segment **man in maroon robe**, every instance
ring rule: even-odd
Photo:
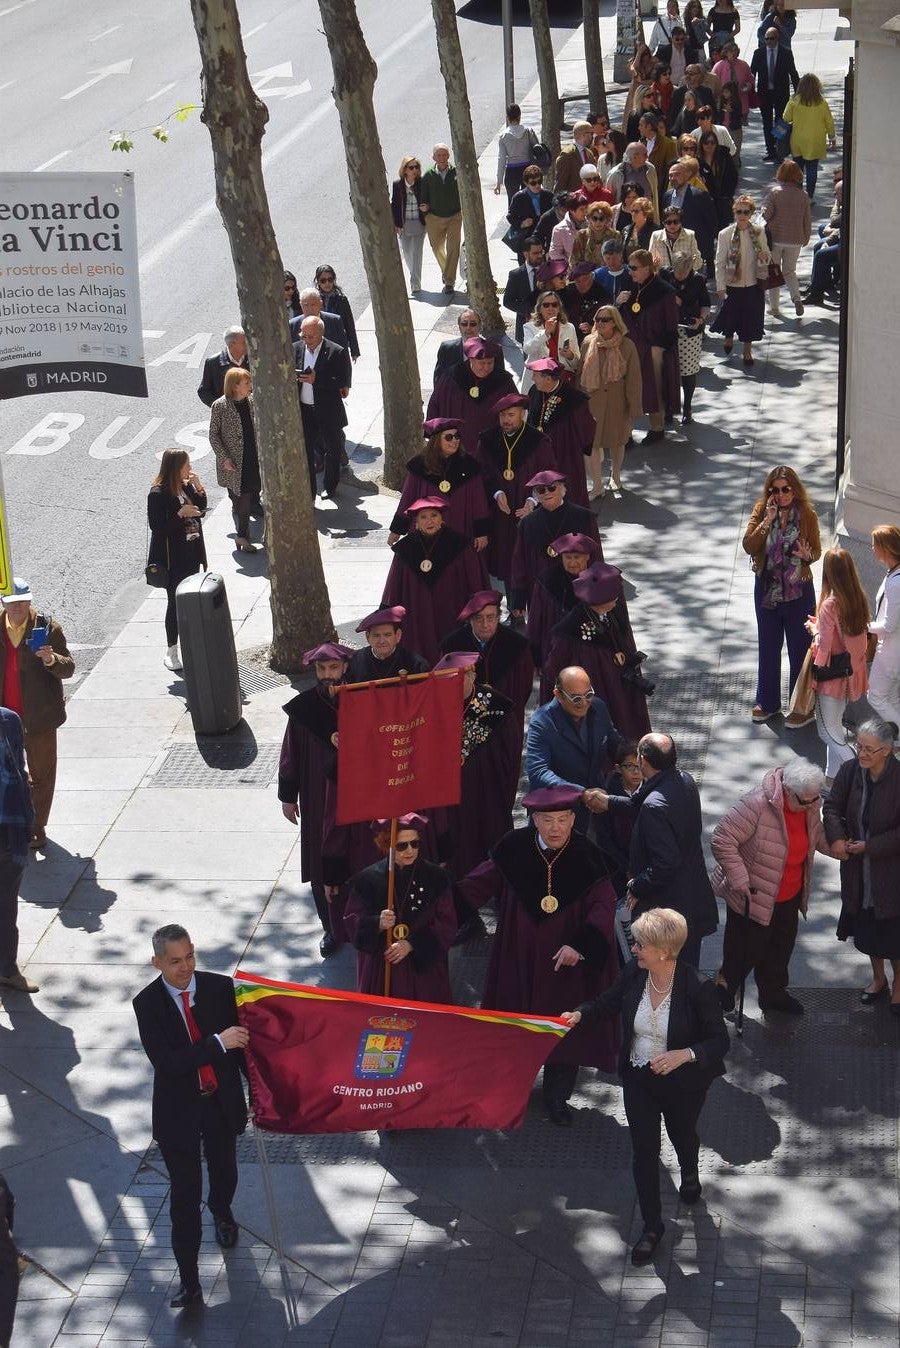
[[[336,688],[343,681],[353,650],[335,643],[325,643],[305,653],[303,665],[315,667],[316,685],[293,697],[284,707],[288,720],[283,740],[279,768],[278,795],[285,818],[301,827],[301,879],[310,884],[323,933],[319,948],[324,959],[338,948],[332,930],[322,871],[322,848],[326,794],[329,782],[335,781],[337,765],[337,715]]]
[[[577,601],[572,586],[573,582],[600,554],[600,545],[593,537],[580,533],[567,533],[552,541],[554,556],[544,568],[538,572],[528,611],[527,635],[536,669],[541,670],[545,664],[552,630]],[[538,705],[548,700],[552,692],[552,683],[548,692],[542,678]]]
[[[654,685],[644,678],[640,666],[645,656],[636,647],[626,609],[620,570],[599,560],[586,569],[572,584],[578,602],[553,629],[550,648],[543,672],[544,679],[555,680],[560,670],[577,665],[587,671],[596,693],[606,704],[613,722],[626,738],[637,740],[651,728],[645,697],[653,692]]]
[[[474,909],[497,899],[497,922],[482,1001],[484,1009],[558,1015],[568,1008],[567,998],[580,995],[595,996],[613,984],[617,969],[614,938],[616,897],[599,850],[582,834],[574,832],[575,808],[582,794],[571,786],[535,790],[523,799],[530,816],[528,825],[505,834],[492,849],[489,857],[458,884],[460,895]],[[544,1066],[543,1097],[548,1116],[556,1125],[569,1126],[573,1118],[567,1102],[576,1084],[578,1065],[590,1065],[611,1073],[615,1068],[619,1034],[615,1022],[604,1022],[602,1028],[579,1037],[571,1031],[554,1049]]]
[[[423,657],[403,644],[403,626],[407,611],[400,605],[380,609],[368,615],[360,621],[355,630],[365,635],[366,648],[355,652],[350,660],[344,681],[349,684],[397,677],[403,674],[418,674],[428,672],[429,666]]]
[[[497,424],[482,433],[478,439],[477,456],[482,465],[487,492],[492,504],[491,538],[488,561],[490,573],[503,581],[508,591],[512,573],[512,559],[516,541],[518,522],[536,509],[527,484],[530,478],[541,470],[555,468],[549,439],[526,422],[528,399],[524,394],[511,393],[496,404]]]
[[[463,343],[464,360],[439,379],[430,397],[427,409],[427,419],[442,417],[458,419],[461,423],[462,449],[474,455],[480,433],[494,424],[497,401],[515,390],[514,380],[503,365],[502,350],[498,343],[474,336]]]
[[[569,500],[575,504],[589,508],[586,474],[586,461],[591,452],[596,426],[595,420],[590,411],[588,397],[572,384],[563,382],[560,365],[549,356],[529,363],[527,368],[533,372],[534,382],[529,393],[529,422],[550,439],[554,466],[565,475]]]
[[[534,585],[538,575],[556,555],[552,540],[563,534],[585,534],[600,543],[597,519],[587,507],[576,505],[568,499],[565,475],[555,468],[537,473],[527,484],[538,502],[537,509],[520,521],[512,563],[511,601],[514,615],[522,617],[529,607]],[[598,552],[602,559],[602,546]]]

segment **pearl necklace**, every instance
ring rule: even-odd
[[[674,970],[667,987],[663,988],[658,987],[654,981],[652,974],[648,969],[648,980],[653,991],[659,996],[665,998],[670,994],[674,978]]]

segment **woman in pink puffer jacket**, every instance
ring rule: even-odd
[[[742,798],[715,828],[711,848],[718,864],[712,878],[713,891],[728,903],[723,945],[723,959],[716,981],[723,1010],[733,1010],[735,989],[751,969],[755,973],[761,1010],[803,1014],[803,1005],[788,993],[788,966],[796,938],[799,914],[807,910],[811,869],[816,850],[831,855],[819,812],[825,777],[819,767],[799,758],[786,766],[767,772],[761,784]]]

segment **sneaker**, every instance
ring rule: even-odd
[[[17,991],[28,993],[36,993],[40,990],[38,985],[27,979],[18,969],[11,974],[7,976],[0,976],[0,987],[5,987]]]
[[[171,671],[176,672],[180,672],[184,669],[179,656],[177,643],[167,649],[167,653],[164,659],[164,666]]]
[[[752,722],[759,724],[764,723],[776,716],[780,714],[780,708],[769,711],[765,710],[757,704],[752,708],[751,715]]]
[[[815,720],[815,716],[813,712],[806,714],[796,712],[792,712],[784,719],[784,728],[790,730],[799,729]]]

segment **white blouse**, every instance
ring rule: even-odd
[[[645,1066],[654,1058],[667,1051],[668,1026],[671,998],[671,988],[655,1010],[650,1000],[650,987],[648,979],[635,1016],[630,1057],[631,1065],[637,1067]]]

